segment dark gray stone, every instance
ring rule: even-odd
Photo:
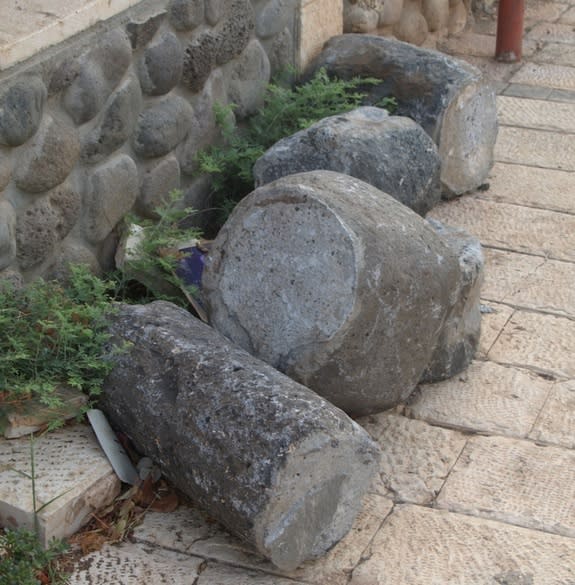
[[[180,167],[177,159],[174,155],[170,155],[151,168],[144,175],[142,179],[140,193],[138,200],[138,210],[142,215],[152,218],[157,216],[154,211],[158,207],[164,204],[168,201],[170,192],[180,188]]]
[[[71,57],[67,57],[60,61],[56,61],[54,67],[48,74],[49,79],[48,86],[48,96],[51,97],[56,95],[66,90],[79,75],[81,68],[81,63],[76,59]]]
[[[253,39],[239,57],[230,63],[227,68],[228,90],[228,101],[236,105],[234,112],[239,119],[255,114],[263,106],[265,92],[270,80],[271,70],[269,59],[264,49],[257,39]]]
[[[263,360],[319,393],[350,414],[363,415],[384,410],[407,398],[417,384],[434,351],[441,326],[453,302],[451,294],[459,279],[458,259],[426,221],[387,194],[356,178],[329,171],[317,171],[287,176],[255,190],[238,205],[215,239],[203,277],[203,289],[209,305],[210,322],[224,335]]]
[[[255,15],[250,0],[228,0],[224,17],[218,25],[216,29],[218,33],[220,41],[216,56],[216,63],[219,65],[225,64],[241,54],[248,44],[255,30]]]
[[[205,7],[204,0],[170,0],[168,7],[170,22],[175,29],[181,31],[188,31],[192,30],[204,22],[204,15]]]
[[[181,79],[183,68],[183,52],[178,39],[174,33],[168,31],[164,33],[152,44],[146,48],[138,65],[138,72],[142,89],[147,95],[162,95],[167,93],[177,85]]]
[[[93,118],[102,108],[106,101],[125,73],[131,62],[132,56],[132,48],[126,32],[121,29],[115,29],[102,36],[97,45],[80,58],[79,73],[63,95],[63,105],[76,124],[82,124]]]
[[[82,220],[83,224],[83,232],[87,241],[93,244],[99,244],[107,238],[116,225],[135,203],[139,190],[138,171],[135,163],[128,155],[122,154],[90,171],[88,175],[88,187],[84,195]]]
[[[114,425],[128,435],[139,451],[151,457],[170,481],[233,533],[249,543],[282,570],[293,570],[305,560],[323,554],[347,533],[361,505],[361,499],[378,467],[379,449],[363,429],[343,413],[306,388],[298,384],[231,344],[219,334],[184,310],[169,303],[160,301],[144,306],[121,306],[113,316],[110,330],[116,342],[129,344],[127,350],[114,357],[115,367],[103,386],[101,405]]]
[[[77,130],[63,118],[58,118],[46,115],[39,130],[32,141],[21,154],[17,160],[14,175],[15,184],[24,191],[32,193],[39,193],[47,191],[60,184],[68,177],[80,155],[80,144]]]
[[[263,39],[271,37],[281,32],[288,24],[294,13],[294,9],[296,4],[296,0],[269,0],[258,13],[256,30],[258,37]]]
[[[194,117],[193,107],[183,98],[171,94],[158,103],[145,110],[140,114],[133,142],[133,146],[136,153],[145,158],[153,158],[166,155],[172,150],[185,138],[189,131]]]
[[[34,77],[20,79],[0,93],[0,144],[8,146],[19,146],[33,136],[39,126],[47,96],[47,90],[41,79]]]
[[[331,38],[314,64],[313,71],[323,66],[331,74],[347,79],[357,76],[381,78],[382,84],[371,90],[374,101],[383,95],[394,95],[398,101],[397,115],[410,117],[420,124],[437,144],[442,163],[441,178],[444,196],[452,197],[476,188],[485,181],[493,162],[493,151],[497,134],[497,117],[494,91],[477,68],[443,54],[379,36],[349,34]]]
[[[201,90],[204,84],[216,66],[216,56],[220,41],[219,36],[212,30],[206,30],[193,37],[186,47],[184,54],[182,81],[192,92],[197,92]]]
[[[12,205],[9,201],[3,200],[0,203],[0,271],[11,265],[16,257],[16,213]]]
[[[120,86],[116,93],[112,95],[99,123],[85,138],[82,145],[81,156],[83,162],[94,164],[101,161],[123,145],[133,133],[137,123],[139,113],[142,107],[142,97],[139,83],[131,76]]]
[[[273,40],[267,51],[270,61],[272,76],[280,74],[282,78],[288,78],[288,83],[290,83],[291,74],[288,69],[293,65],[295,58],[294,43],[291,31],[286,27],[282,32],[277,35]]]
[[[425,215],[440,199],[441,195],[439,182],[440,160],[435,144],[420,126],[409,118],[388,115],[385,110],[372,107],[362,107],[348,113],[326,118],[308,128],[280,141],[270,148],[254,165],[254,177],[257,187],[287,175],[319,169],[330,170],[353,176],[367,182],[395,198],[421,215]]]
[[[162,10],[154,14],[139,20],[130,21],[126,26],[126,32],[130,41],[131,45],[134,50],[140,49],[149,43],[159,29],[166,16],[167,12]]]
[[[422,377],[421,383],[431,383],[447,379],[463,371],[471,362],[479,345],[481,324],[480,296],[483,277],[484,260],[480,242],[463,230],[446,226],[435,220],[430,219],[429,222],[433,229],[441,236],[448,247],[452,249],[459,262],[460,277],[453,294],[456,299],[445,320],[433,355]]]
[[[209,25],[214,26],[219,22],[223,15],[224,11],[225,4],[225,0],[205,0],[205,19]]]

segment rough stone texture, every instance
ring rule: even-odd
[[[256,163],[253,170],[256,186],[260,186],[284,176],[301,172],[323,169],[347,174],[371,184],[423,216],[439,202],[441,194],[439,185],[440,161],[435,145],[418,124],[408,118],[388,115],[384,109],[363,106],[351,112],[325,118],[308,128],[281,140],[269,149]]]
[[[539,442],[555,444],[571,449],[575,449],[575,381],[571,380],[562,383],[558,383],[554,386],[544,407],[529,437]]]
[[[98,44],[79,59],[79,73],[63,96],[63,105],[76,124],[82,124],[93,118],[104,105],[107,99],[126,71],[131,62],[132,54],[131,42],[123,29],[114,29],[102,36]]]
[[[14,260],[16,256],[16,213],[12,205],[9,201],[3,200],[0,203],[0,270],[7,268]]]
[[[485,301],[482,305],[482,322],[480,342],[477,353],[477,359],[486,359],[488,353],[514,311],[515,310],[505,305]]]
[[[497,437],[475,437],[470,439],[448,479],[437,500],[437,505],[451,510],[502,521],[507,523],[573,537],[575,533],[575,510],[572,504],[575,494],[575,455],[573,451],[556,447],[542,447],[529,442]]]
[[[472,190],[483,183],[492,165],[497,129],[495,94],[478,69],[449,57],[403,43],[376,36],[351,34],[337,37],[330,40],[314,65],[314,69],[324,67],[331,73],[343,78],[348,78],[359,75],[379,78],[383,83],[371,92],[375,95],[395,95],[399,104],[397,114],[410,117],[420,124],[437,144],[442,162],[441,179],[445,196],[453,196]]]
[[[244,118],[257,112],[263,105],[265,91],[270,80],[271,70],[269,59],[264,49],[258,40],[254,39],[248,45],[241,55],[232,63],[227,72],[228,102],[235,104],[234,114],[239,118]]]
[[[344,2],[344,33],[371,33],[375,32],[378,26],[380,16],[378,12],[375,8],[371,8],[370,3],[363,2],[359,3],[351,4]]]
[[[474,357],[479,344],[481,325],[480,298],[484,269],[484,260],[481,246],[478,240],[463,230],[446,226],[430,218],[431,225],[453,251],[459,261],[460,279],[453,291],[455,300],[443,326],[433,355],[422,377],[421,382],[436,382],[452,377],[465,369]]]
[[[203,30],[192,38],[185,48],[183,66],[182,81],[191,91],[196,92],[200,91],[213,70],[216,68],[216,54],[219,44],[219,37],[210,29]]]
[[[207,297],[211,322],[225,335],[255,355],[321,394],[349,413],[364,414],[385,409],[406,398],[414,388],[430,358],[452,300],[450,295],[458,280],[458,259],[426,222],[391,197],[353,177],[327,171],[316,171],[285,177],[256,190],[238,205],[217,237],[204,272],[203,286]]]
[[[180,166],[176,157],[171,154],[163,159],[147,171],[143,176],[141,182],[140,194],[138,198],[138,210],[147,217],[155,217],[154,210],[167,202],[170,191],[180,188]]]
[[[377,416],[377,441],[382,453],[380,472],[385,495],[392,498],[397,502],[410,502],[426,505],[434,501],[462,450],[466,443],[466,438],[460,433],[431,426],[425,423],[390,414]]]
[[[140,115],[133,140],[134,151],[141,156],[147,158],[153,158],[166,155],[180,143],[187,135],[193,120],[194,111],[191,105],[184,99],[177,96],[171,95],[164,98],[159,102],[143,111]]]
[[[19,158],[15,166],[14,179],[16,185],[24,191],[35,193],[47,191],[60,184],[68,177],[80,155],[80,144],[77,131],[64,119],[46,115],[39,130],[34,139],[26,148]]]
[[[179,31],[187,31],[192,30],[204,22],[204,16],[205,4],[204,0],[170,0],[168,7],[170,21],[173,27]]]
[[[1,271],[0,272],[0,282],[6,282],[17,289],[24,287],[24,282],[23,277],[20,272],[12,269],[6,269]]]
[[[41,543],[46,544],[53,538],[62,538],[71,535],[90,519],[93,512],[107,505],[120,493],[120,483],[89,427],[80,424],[54,431],[36,438],[34,443],[35,455],[35,487],[38,508],[53,499],[51,503],[38,513]],[[30,474],[30,439],[26,437],[21,439],[5,440],[0,441],[0,522],[5,528],[18,526],[32,530],[34,526],[34,518],[31,481],[23,473]]]
[[[365,431],[341,412],[310,391],[230,344],[220,335],[184,310],[165,302],[157,302],[144,306],[122,306],[110,325],[116,341],[132,342],[132,348],[116,357],[116,366],[104,384],[102,405],[113,423],[129,435],[140,452],[148,454],[171,481],[234,533],[249,542],[281,569],[292,570],[307,559],[322,555],[349,531],[377,466],[378,450]]]
[[[43,197],[19,214],[16,230],[18,264],[22,270],[26,270],[41,263],[53,253],[55,245],[66,237],[75,225],[80,213],[80,195],[71,184],[66,183],[56,188],[47,196]]]
[[[174,33],[166,31],[157,40],[146,48],[138,64],[138,73],[143,92],[150,95],[162,95],[167,93],[179,83],[183,70],[183,52],[179,41]]]
[[[502,366],[491,362],[474,362],[465,374],[439,384],[423,386],[410,402],[408,411],[411,416],[424,420],[431,424],[450,427],[466,431],[499,434],[520,437],[526,437],[535,423],[538,415],[554,383],[526,370]]]
[[[47,90],[44,84],[40,79],[35,77],[29,78],[24,77],[2,91],[0,95],[0,144],[8,146],[19,146],[28,140],[38,130],[47,96]]]
[[[220,40],[216,55],[216,63],[221,66],[241,54],[247,46],[255,30],[255,14],[250,0],[228,0],[226,3],[226,10],[223,18],[216,28]]]
[[[366,555],[366,560],[354,570],[350,585],[394,585],[398,584],[421,585],[439,584],[444,585],[478,584],[519,585],[542,584],[565,585],[575,579],[575,543],[572,539],[533,531],[496,522],[431,509],[419,506],[398,506],[381,528]]]
[[[95,244],[102,242],[110,233],[123,216],[129,211],[137,199],[138,191],[138,179],[137,168],[133,160],[128,156],[123,154],[99,166],[90,173],[88,179],[88,187],[84,195],[83,206],[83,228],[85,236],[88,242]]]
[[[160,10],[156,13],[139,19],[135,19],[129,22],[126,26],[126,31],[132,47],[135,50],[140,49],[148,44],[153,38],[156,33],[159,29],[167,14],[166,10]]]
[[[85,138],[82,143],[81,156],[82,160],[90,165],[101,161],[124,144],[134,132],[142,105],[142,95],[138,83],[134,78],[130,77],[121,85],[116,93],[111,96],[109,103],[103,112],[100,122]]]
[[[257,16],[256,27],[257,36],[262,39],[270,38],[280,33],[289,23],[293,15],[296,4],[296,0],[269,0],[263,7]]]

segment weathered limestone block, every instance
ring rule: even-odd
[[[183,68],[183,52],[178,39],[174,33],[168,31],[164,33],[153,43],[146,48],[138,64],[138,72],[142,89],[147,95],[162,95],[167,93],[177,85],[181,79]]]
[[[255,14],[250,0],[228,0],[223,18],[216,28],[220,41],[216,55],[216,64],[223,65],[241,54],[247,46],[255,30]]]
[[[112,318],[111,331],[117,341],[131,343],[128,350],[115,357],[116,365],[103,387],[102,406],[113,423],[131,437],[139,451],[150,456],[172,482],[236,535],[249,542],[281,569],[292,570],[305,560],[323,554],[347,533],[358,511],[361,498],[377,468],[378,448],[363,429],[343,413],[306,388],[294,382],[230,343],[208,326],[172,304],[160,301],[144,306],[122,306]]]
[[[9,201],[4,200],[0,202],[0,269],[2,271],[10,265],[16,257],[16,213],[12,205]]]
[[[429,32],[428,25],[422,13],[421,4],[422,0],[404,0],[404,4],[402,13],[399,22],[394,26],[393,31],[394,35],[400,40],[417,45],[421,45],[426,39]]]
[[[79,194],[71,184],[66,183],[57,187],[46,196],[41,198],[19,214],[16,227],[17,257],[19,267],[24,271],[40,264],[52,254],[57,243],[63,240],[74,226],[79,216],[81,203]]]
[[[177,158],[173,155],[169,155],[146,172],[142,178],[140,192],[138,199],[138,211],[147,217],[156,217],[154,210],[167,202],[169,193],[173,190],[180,188],[180,166]]]
[[[331,73],[343,78],[366,76],[381,78],[383,84],[373,91],[374,95],[394,95],[399,103],[397,114],[410,117],[420,124],[437,144],[442,162],[441,179],[444,196],[451,197],[470,191],[483,183],[492,165],[494,144],[497,136],[497,119],[495,93],[480,71],[472,66],[442,54],[378,36],[349,34],[333,38],[327,43],[314,68],[324,67]]]
[[[0,93],[0,144],[8,146],[19,146],[32,137],[39,127],[47,95],[47,90],[41,79],[34,77],[19,79],[12,85]]]
[[[40,128],[31,142],[20,155],[17,161],[14,176],[15,185],[24,191],[32,193],[39,193],[47,191],[60,184],[68,177],[80,155],[80,143],[77,130],[63,118],[46,115],[43,120]]]
[[[106,238],[124,215],[131,209],[137,198],[139,188],[137,167],[134,161],[127,155],[122,154],[104,163],[88,174],[88,185],[83,202],[83,232],[88,242],[95,244],[100,243]]]
[[[264,39],[272,37],[282,31],[288,24],[294,12],[296,0],[268,0],[266,4],[261,8],[257,16],[256,28],[256,32],[259,38]]]
[[[319,393],[350,414],[361,415],[381,411],[406,398],[414,389],[430,359],[442,325],[453,301],[452,292],[459,279],[458,259],[426,221],[388,195],[353,177],[328,171],[315,171],[285,177],[256,190],[239,204],[217,236],[202,279],[211,322],[224,335],[263,360]]]
[[[167,14],[166,10],[160,10],[156,13],[148,16],[141,20],[134,20],[129,22],[126,26],[126,31],[132,47],[135,50],[139,49],[147,45],[153,38],[156,33],[159,29]]]
[[[168,7],[170,21],[173,27],[179,31],[188,31],[192,30],[204,22],[205,6],[204,0],[170,0]]]
[[[447,316],[433,355],[422,377],[421,383],[431,383],[449,378],[463,371],[471,362],[479,345],[481,325],[480,296],[483,279],[484,260],[480,242],[463,230],[446,226],[430,218],[429,223],[451,249],[459,260],[460,274],[459,282],[453,292],[454,302]]]
[[[125,31],[120,29],[115,29],[103,35],[97,46],[92,49],[80,58],[80,67],[78,75],[66,91],[63,97],[63,105],[76,124],[82,124],[93,118],[101,109],[114,89],[120,81],[130,64],[132,57],[132,49],[130,41]]]
[[[112,95],[99,123],[85,138],[82,145],[81,156],[83,162],[94,164],[101,161],[124,144],[134,132],[142,105],[142,96],[139,83],[131,76],[120,86],[116,93]]]
[[[240,119],[256,113],[263,105],[265,92],[270,80],[271,70],[269,59],[264,49],[258,40],[253,39],[239,57],[233,61],[227,69],[228,89],[228,101],[236,105],[234,112]]]
[[[209,25],[214,26],[219,22],[223,15],[224,11],[225,0],[205,0],[205,19]]]
[[[351,112],[326,118],[308,128],[281,140],[269,149],[256,163],[253,170],[256,187],[290,174],[321,169],[343,173],[360,179],[378,188],[423,216],[440,201],[441,196],[439,183],[440,161],[435,144],[417,123],[406,117],[391,116],[383,109],[372,107],[362,107]]]
[[[189,131],[194,117],[194,111],[191,105],[183,98],[173,95],[169,95],[156,104],[146,109],[140,114],[133,140],[133,146],[136,153],[145,158],[153,158],[166,155],[172,150],[185,138]]]

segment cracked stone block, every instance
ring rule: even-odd
[[[490,360],[532,368],[547,374],[561,376],[569,378],[575,377],[575,363],[573,359],[575,352],[575,321],[567,318],[524,311],[516,311],[489,352],[488,356]]]
[[[547,64],[525,63],[513,76],[510,80],[513,83],[549,87],[560,89],[571,90],[575,90],[575,79],[572,66],[567,66],[555,64]]]
[[[474,432],[484,432],[524,437],[529,433],[554,383],[526,370],[503,366],[490,362],[474,362],[465,374],[437,384],[423,385],[410,403],[408,410],[410,416],[438,425]]]
[[[501,437],[473,437],[468,442],[461,456],[449,476],[437,500],[437,507],[476,516],[492,519],[511,524],[571,537],[575,536],[575,451],[553,446],[540,446],[531,442]]]
[[[486,359],[488,353],[513,313],[514,309],[505,305],[489,302],[482,302],[482,324],[480,340],[476,358],[481,359]]]
[[[279,577],[274,574],[268,574],[256,571],[232,567],[221,564],[209,563],[206,568],[200,575],[195,585],[295,585],[307,585],[307,583]]]
[[[559,132],[575,133],[575,104],[502,96],[498,96],[497,101],[498,117],[500,124]]]
[[[353,571],[350,585],[456,585],[469,584],[502,585],[569,584],[575,579],[575,541],[572,539],[512,526],[497,522],[416,506],[398,506],[378,532],[365,556],[365,560]]]
[[[537,441],[563,446],[575,450],[575,381],[571,380],[555,384],[529,437]]]
[[[35,466],[37,508],[53,499],[38,515],[41,542],[46,544],[53,538],[61,538],[71,535],[90,519],[90,514],[109,504],[120,492],[120,482],[100,448],[91,429],[81,424],[56,430],[37,438],[33,443]],[[31,480],[18,472],[30,474],[30,438],[0,440],[0,525],[8,527],[34,528],[34,519]]]

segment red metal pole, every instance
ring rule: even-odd
[[[509,62],[513,62],[521,60],[522,54],[522,43],[525,5],[524,0],[499,0],[497,27],[496,52],[495,58],[500,61]]]

